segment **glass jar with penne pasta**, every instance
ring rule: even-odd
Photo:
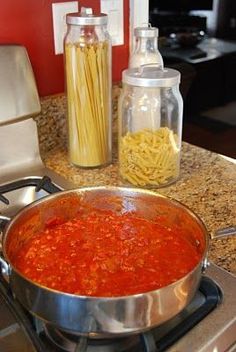
[[[96,167],[103,166],[111,162],[112,157],[111,148],[112,150],[111,135],[112,128],[111,89],[111,40],[107,30],[107,15],[103,14],[94,14],[91,8],[82,8],[80,13],[75,13],[67,14],[66,18],[67,26],[67,32],[64,41],[64,54],[66,82],[67,100],[68,142],[69,159],[72,164],[81,167]]]
[[[155,188],[166,186],[174,182],[179,178],[180,172],[180,156],[182,136],[182,127],[183,101],[179,89],[180,77],[180,73],[175,70],[167,68],[161,68],[156,65],[144,65],[139,68],[130,69],[123,71],[122,78],[123,86],[119,101],[119,173],[124,183],[140,187]]]

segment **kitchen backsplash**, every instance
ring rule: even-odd
[[[64,77],[63,54],[55,55],[54,50],[53,28],[52,15],[52,3],[60,2],[60,0],[13,0],[9,1],[0,1],[0,44],[19,44],[26,47],[33,69],[36,79],[39,95],[42,97],[64,92]],[[121,78],[121,72],[127,67],[129,52],[129,0],[124,0],[124,45],[112,47],[112,72],[113,82],[118,82]],[[100,0],[82,0],[77,2],[79,3],[79,9],[82,6],[91,7],[96,11],[100,11]],[[63,0],[66,2],[71,0]]]

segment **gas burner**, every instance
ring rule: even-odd
[[[0,214],[5,216],[10,217],[14,216],[20,209],[36,200],[48,195],[54,193],[61,191],[63,189],[53,183],[50,177],[46,176],[41,177],[28,177],[11,182],[0,186]]]
[[[45,337],[42,339],[48,338],[58,349],[58,351],[75,352],[90,352],[94,351],[99,352],[108,352],[121,351],[119,352],[131,351],[130,349],[138,344],[139,336],[131,336],[122,338],[100,339],[92,339],[85,336],[80,336],[71,334],[60,329],[55,328],[48,324],[45,324],[43,333]]]

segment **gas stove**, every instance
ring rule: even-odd
[[[211,263],[206,274],[202,278],[199,289],[190,304],[177,316],[160,326],[138,335],[132,335],[127,337],[97,340],[70,334],[34,317],[22,307],[12,293],[6,280],[1,275],[0,282],[0,351],[28,351],[52,352],[61,351],[76,352],[80,351],[95,352],[150,352],[175,351],[187,352],[191,351],[202,352],[211,352],[236,351],[235,335],[236,325],[236,298],[235,294],[236,280],[234,276],[215,265]],[[70,188],[71,184],[44,167],[44,176],[39,173],[0,184],[0,214],[7,218],[12,217],[23,207],[40,198],[61,190]]]

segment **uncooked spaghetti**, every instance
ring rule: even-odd
[[[111,115],[110,102],[110,85],[109,81],[110,77],[109,66],[109,44],[105,42],[91,45],[83,43],[83,45],[77,44],[65,44],[66,67],[67,89],[69,148],[70,159],[73,164],[84,167],[93,167],[103,165],[109,162],[111,152],[110,113]]]

